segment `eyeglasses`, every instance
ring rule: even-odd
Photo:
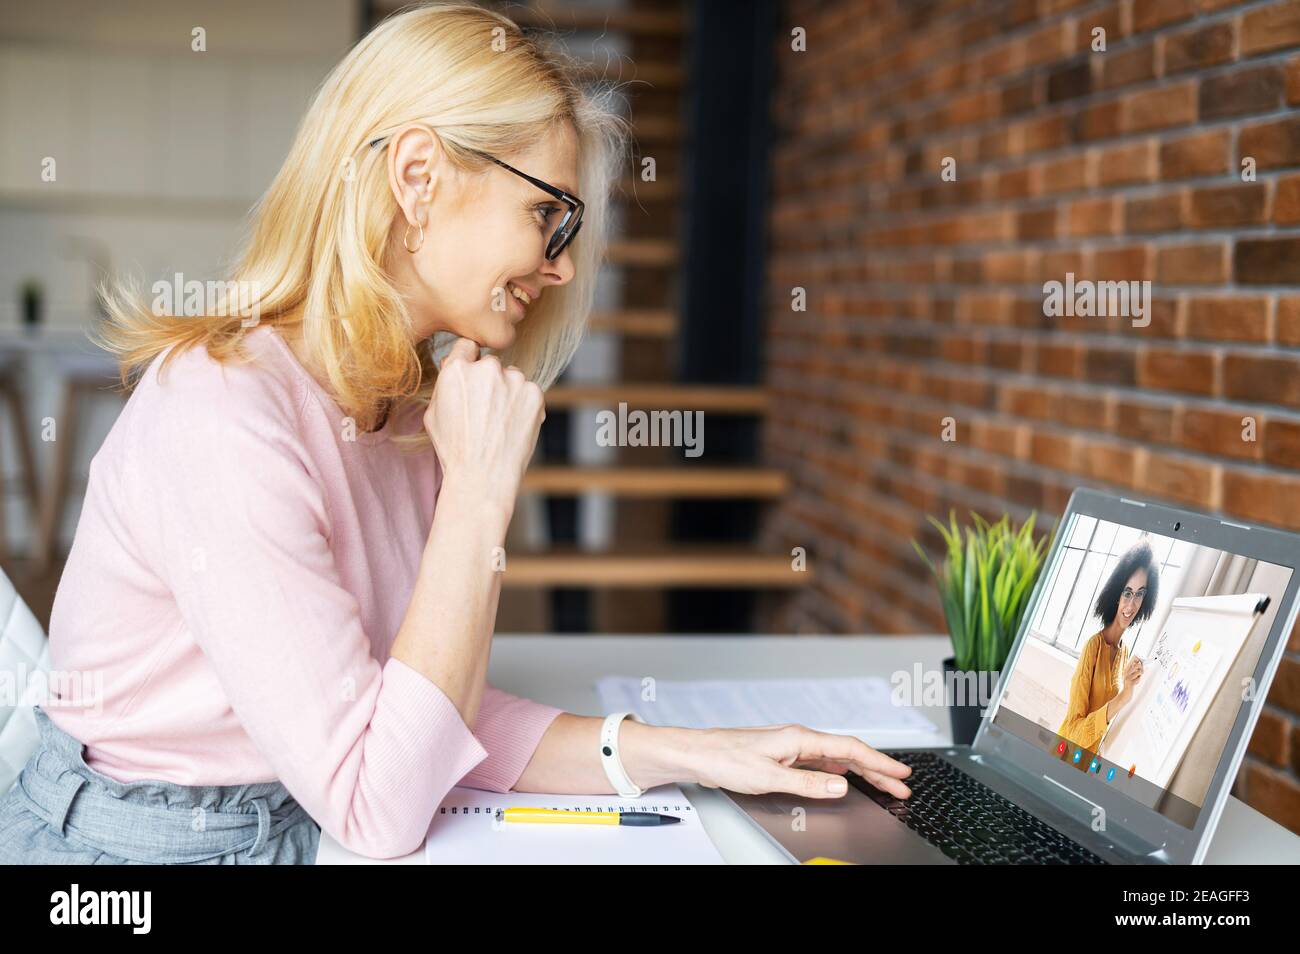
[[[523,172],[495,157],[479,151],[478,155],[488,159],[521,178],[565,204],[566,208],[565,213],[559,224],[548,240],[545,254],[548,261],[554,261],[574,239],[580,230],[583,220],[585,205],[581,200],[559,188]],[[386,136],[370,141],[369,146],[373,148],[388,140]]]
[[[1147,592],[1146,588],[1139,589],[1135,592],[1130,588],[1126,586],[1122,592],[1122,598],[1129,601],[1136,599],[1143,599]]]

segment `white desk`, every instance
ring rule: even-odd
[[[885,676],[918,663],[937,670],[951,649],[945,637],[895,637],[539,636],[497,636],[494,640],[489,680],[503,690],[558,706],[579,715],[601,715],[594,686],[596,678],[606,675],[652,676],[659,679],[804,677],[875,673]],[[1300,838],[1231,796],[1223,812],[1208,858],[1208,863],[1300,863]],[[717,791],[683,784],[721,855],[731,864],[783,863],[783,859]],[[423,864],[422,849],[402,858],[378,862],[347,851],[323,832],[317,863]],[[946,744],[951,740],[946,709],[936,708],[925,713],[943,732],[939,739],[897,736],[871,740],[877,747]]]

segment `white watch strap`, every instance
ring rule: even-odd
[[[633,783],[623,767],[619,751],[619,732],[623,718],[630,718],[637,722],[644,723],[642,719],[630,712],[620,712],[607,716],[602,725],[600,736],[600,752],[602,765],[610,783],[621,797],[632,798],[640,797],[644,791]]]

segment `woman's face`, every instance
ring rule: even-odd
[[[438,331],[448,331],[500,351],[514,342],[518,324],[528,320],[529,306],[515,292],[520,291],[533,302],[551,286],[566,284],[574,277],[574,265],[568,247],[552,263],[545,258],[546,243],[563,218],[565,205],[528,181],[493,163],[482,174],[466,174],[454,168],[444,153],[441,141],[427,126],[411,125],[395,134],[389,145],[389,182],[400,207],[390,237],[394,276],[413,316],[418,341]],[[496,157],[529,175],[577,196],[577,139],[572,127],[564,123],[528,152]],[[424,240],[420,242],[419,229],[411,223],[424,223]]]
[[[1117,620],[1123,628],[1127,629],[1141,608],[1146,595],[1148,575],[1144,568],[1140,568],[1130,576],[1120,596],[1117,614]]]

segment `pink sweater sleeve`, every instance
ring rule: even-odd
[[[479,719],[488,750],[470,730],[450,700],[433,682],[394,658],[382,666],[373,657],[356,598],[342,586],[329,543],[330,523],[320,486],[306,464],[295,423],[303,391],[242,368],[227,368],[223,376],[173,365],[133,440],[148,443],[131,453],[140,463],[131,519],[152,539],[157,571],[170,588],[185,623],[202,650],[242,726],[284,784],[320,826],[350,850],[372,857],[396,857],[418,848],[445,793],[498,747],[502,752],[483,769],[484,784],[513,782],[530,753],[518,748],[544,730],[542,710],[494,695]],[[511,712],[528,716],[514,725]]]
[[[562,709],[515,696],[487,685],[473,732],[487,750],[489,756],[458,784],[502,793],[512,790],[553,720],[562,713]]]

